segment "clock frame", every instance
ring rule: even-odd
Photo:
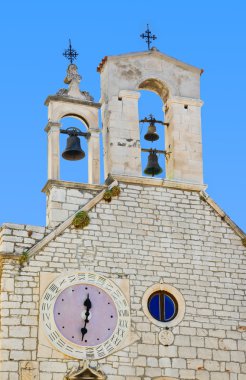
[[[43,329],[46,336],[55,348],[68,356],[79,359],[100,359],[113,353],[118,350],[128,334],[130,329],[130,312],[128,303],[125,296],[119,287],[114,282],[99,274],[84,272],[78,272],[76,273],[63,275],[58,277],[50,283],[44,292],[41,302],[40,316]],[[74,285],[82,285],[93,285],[107,293],[112,300],[116,308],[117,314],[117,323],[114,330],[108,339],[98,345],[90,346],[82,346],[74,343],[63,336],[55,322],[54,313],[54,307],[57,299],[64,290]]]

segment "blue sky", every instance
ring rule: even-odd
[[[154,44],[161,52],[193,65],[205,69],[201,81],[201,97],[204,102],[202,113],[203,154],[204,164],[204,181],[208,186],[207,192],[241,228],[246,229],[246,213],[245,190],[246,186],[245,163],[246,124],[245,120],[246,86],[246,29],[245,25],[246,1],[189,1],[175,0],[168,2],[161,0],[108,1],[96,0],[92,2],[75,0],[71,2],[61,0],[21,1],[2,2],[0,15],[1,47],[1,137],[0,145],[1,171],[0,223],[7,222],[41,225],[45,225],[45,196],[40,192],[47,179],[47,152],[45,126],[47,122],[47,110],[44,104],[44,99],[66,85],[62,84],[66,73],[67,63],[62,54],[68,43],[69,37],[80,55],[76,63],[82,76],[81,89],[88,91],[94,96],[97,102],[100,97],[100,80],[96,67],[104,56],[145,50],[146,46],[139,36],[145,29],[148,22],[151,29],[158,37]],[[158,117],[162,117],[159,98],[154,94],[143,93],[140,102],[140,118],[152,112]],[[62,161],[62,179],[69,180],[86,181],[86,162],[71,165]],[[63,125],[69,127],[69,119]]]

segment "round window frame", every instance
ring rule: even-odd
[[[148,310],[151,316],[155,319],[152,315],[150,309],[149,305],[152,297],[156,295],[160,295],[158,296],[164,295],[168,296],[173,302],[175,307],[175,310],[173,314],[174,316],[171,317],[171,319],[165,321],[163,320],[159,320],[159,322],[166,323],[171,321],[176,318],[176,317],[178,313],[178,309],[179,309],[177,300],[176,299],[173,295],[172,293],[168,292],[165,290],[158,290],[154,292],[153,292],[148,299]],[[157,318],[156,320],[158,320]]]
[[[183,296],[177,289],[172,286],[168,284],[157,283],[148,288],[145,292],[142,299],[142,307],[145,314],[150,321],[154,324],[162,328],[175,326],[181,322],[184,317],[185,311],[185,301]],[[177,304],[178,310],[176,315],[172,320],[164,322],[165,321],[159,321],[152,316],[148,308],[149,298],[155,293],[159,291],[162,291],[168,293],[175,299]]]

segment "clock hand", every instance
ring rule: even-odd
[[[89,295],[88,293],[86,300],[84,302],[84,306],[86,306],[86,310],[85,315],[86,316],[85,320],[84,327],[81,328],[82,338],[82,342],[84,338],[84,335],[89,331],[86,328],[87,323],[89,323],[89,319],[88,318],[90,314],[90,312],[89,311],[92,306],[89,296]]]
[[[84,302],[84,307],[85,305],[88,310],[92,307],[92,306],[89,296],[89,294],[87,294],[87,297],[85,301]]]
[[[82,342],[84,338],[84,336],[87,332],[88,331],[85,326],[86,326],[86,322],[85,325],[82,329],[81,327],[82,338]]]

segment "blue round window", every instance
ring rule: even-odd
[[[167,322],[173,320],[176,316],[178,312],[178,305],[176,299],[170,294],[164,291],[161,291],[161,290],[154,293],[149,297],[148,302],[148,309],[152,317],[159,321],[163,322]]]

